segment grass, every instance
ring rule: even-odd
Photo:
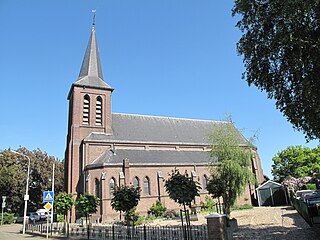
[[[231,211],[238,210],[240,210],[253,209],[254,207],[250,205],[243,205],[241,206],[233,206],[231,209]]]

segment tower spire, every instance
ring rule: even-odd
[[[97,42],[96,38],[95,23],[96,10],[92,10],[93,16],[93,20],[91,33],[88,44],[82,64],[79,75],[78,80],[73,84],[80,86],[86,86],[91,87],[108,89],[112,89],[103,79],[102,70]]]

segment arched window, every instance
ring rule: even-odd
[[[95,122],[96,120],[95,124],[98,126],[101,126],[102,124],[102,99],[99,95],[96,100],[96,119]]]
[[[203,178],[203,190],[206,190],[207,188],[208,179],[206,175],[204,175]]]
[[[133,184],[134,188],[138,188],[139,186],[139,181],[138,177],[135,177],[133,180]]]
[[[99,198],[100,198],[100,183],[98,179],[96,177],[95,182],[95,196]]]
[[[87,95],[85,95],[83,101],[83,122],[82,120],[83,125],[89,125],[90,108],[90,97]]]
[[[110,196],[112,199],[113,195],[113,194],[115,190],[116,186],[116,182],[114,178],[111,178],[109,184]]]
[[[148,177],[145,177],[144,180],[144,194],[146,195],[150,195],[150,182]]]

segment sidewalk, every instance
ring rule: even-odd
[[[21,228],[22,230],[22,225],[20,224],[13,224],[9,225],[4,225],[0,226],[0,240],[23,240],[27,239],[31,240],[44,240],[47,238],[45,237],[37,236],[28,234],[24,234],[20,233]],[[50,238],[50,237],[47,239],[54,240],[54,238]]]

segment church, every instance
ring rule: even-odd
[[[100,200],[100,206],[96,214],[92,216],[94,222],[109,222],[119,218],[119,214],[112,209],[110,204],[115,187],[123,185],[131,185],[141,188],[141,199],[137,207],[137,213],[146,214],[149,208],[159,199],[167,209],[179,209],[178,205],[169,198],[164,187],[164,181],[175,168],[182,173],[186,172],[201,185],[200,196],[195,198],[195,205],[205,201],[205,196],[207,196],[206,185],[209,178],[208,163],[213,161],[209,157],[210,145],[208,136],[214,129],[218,129],[227,124],[233,124],[228,122],[202,120],[117,113],[112,113],[112,94],[114,89],[103,80],[102,70],[96,36],[95,24],[93,24],[91,33],[78,78],[72,85],[68,95],[69,107],[67,142],[65,154],[65,190],[76,198],[84,192],[97,196]],[[252,160],[252,170],[259,185],[264,179],[258,152],[255,151]],[[248,186],[243,198],[251,205],[256,197],[255,186]],[[244,147],[248,146],[248,141],[239,133],[240,138],[239,144]],[[74,208],[71,212],[71,221],[74,222],[78,217]]]

